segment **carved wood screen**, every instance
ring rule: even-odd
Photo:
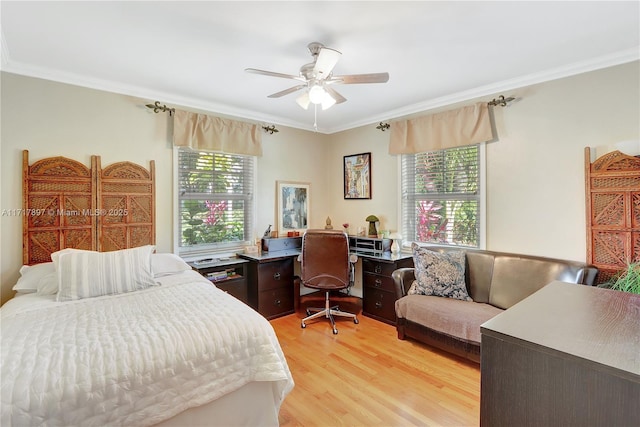
[[[149,170],[130,162],[119,162],[102,169],[99,156],[91,156],[91,166],[87,167],[81,163],[64,157],[45,158],[29,166],[28,151],[23,150],[23,264],[34,264],[51,261],[51,253],[66,248],[106,251],[122,249],[155,243],[155,163],[151,161]]]
[[[598,283],[604,283],[617,273],[625,269],[628,262],[640,261],[640,158],[626,155],[618,151],[607,153],[591,163],[590,148],[586,147],[585,152],[587,230],[587,261],[599,268]]]

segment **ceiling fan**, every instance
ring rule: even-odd
[[[305,90],[295,101],[303,108],[307,110],[310,104],[321,105],[324,111],[335,104],[343,103],[347,99],[330,86],[337,84],[386,83],[390,75],[386,72],[382,73],[339,75],[333,75],[333,70],[341,55],[339,51],[329,48],[318,42],[312,42],[307,46],[313,58],[313,62],[304,65],[300,68],[299,75],[294,75],[268,71],[252,68],[245,68],[246,72],[275,77],[297,80],[301,82],[300,84],[268,96],[270,98],[278,98],[300,90]]]

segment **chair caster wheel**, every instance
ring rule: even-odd
[[[356,318],[354,318],[354,324],[359,324],[359,320]]]
[[[306,315],[309,316],[311,315],[311,311],[308,309],[306,309]]]
[[[306,324],[305,323],[301,323],[301,328],[304,329],[306,328]]]
[[[333,329],[333,334],[336,335],[338,334],[338,330],[337,329]]]

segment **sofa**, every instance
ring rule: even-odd
[[[397,332],[399,340],[410,338],[479,363],[481,342],[480,325],[553,281],[560,281],[593,286],[596,282],[597,268],[584,263],[534,256],[469,249],[464,249],[463,285],[472,301],[446,297],[411,293],[411,287],[416,277],[416,267],[421,268],[416,262],[416,249],[414,245],[414,268],[402,268],[392,272],[397,298],[395,303]],[[424,254],[446,257],[460,254],[461,248],[428,246],[418,248]]]

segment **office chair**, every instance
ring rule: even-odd
[[[349,256],[349,243],[347,234],[343,231],[317,229],[319,230],[309,230],[304,233],[302,240],[302,250],[299,259],[301,263],[301,277],[296,279],[295,286],[302,284],[306,287],[315,289],[324,290],[326,295],[324,308],[307,308],[307,316],[301,322],[301,327],[305,329],[307,321],[321,317],[325,317],[330,320],[334,334],[338,333],[335,323],[334,316],[339,316],[352,318],[355,324],[359,323],[356,315],[340,310],[338,306],[330,306],[330,292],[349,288],[353,286],[354,274],[354,263],[358,260],[356,255]]]

